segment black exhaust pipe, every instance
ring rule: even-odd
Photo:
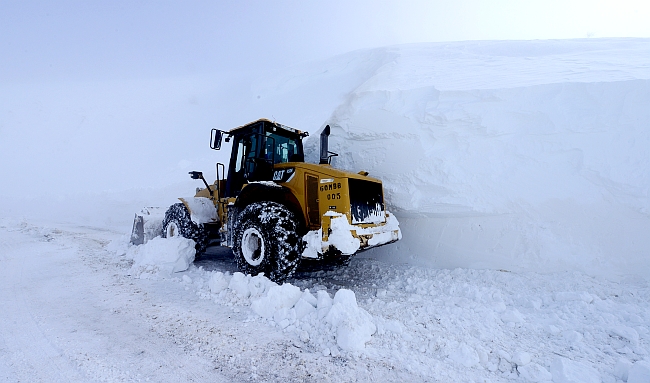
[[[320,136],[320,164],[329,164],[328,138],[330,134],[330,127],[328,124],[321,133]]]

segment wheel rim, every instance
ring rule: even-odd
[[[242,242],[241,247],[242,254],[247,262],[248,263],[253,266],[257,266],[261,264],[264,259],[264,249],[265,251],[264,242],[261,233],[257,229],[253,228],[249,228],[244,231],[242,238]]]
[[[167,227],[166,232],[166,237],[169,238],[175,237],[179,235],[179,231],[178,227],[175,222],[170,222]]]

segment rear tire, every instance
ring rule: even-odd
[[[302,238],[297,234],[298,224],[294,214],[283,205],[273,202],[259,202],[248,205],[237,218],[235,223],[233,250],[238,267],[242,272],[253,275],[263,273],[275,282],[281,283],[294,273],[299,263],[302,250]]]
[[[195,259],[197,259],[207,250],[208,238],[207,232],[203,227],[203,225],[196,225],[191,219],[189,212],[183,203],[175,203],[166,211],[163,223],[163,230],[162,237],[167,238],[179,236],[185,238],[194,240],[196,252]]]

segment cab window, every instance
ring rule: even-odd
[[[255,163],[252,161],[256,156],[256,149],[258,140],[255,135],[248,136],[250,137],[245,137],[238,142],[237,149],[235,168],[235,172],[239,172],[247,166],[251,166]],[[246,170],[251,171],[251,168]]]
[[[303,161],[303,156],[300,147],[295,139],[282,136],[268,131],[265,136],[267,137],[264,152],[265,159],[270,161],[272,160],[274,164],[298,161]]]

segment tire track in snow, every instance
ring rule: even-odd
[[[42,238],[36,237],[30,232],[28,238],[36,241],[36,245],[28,245],[21,233],[13,232],[7,237],[3,235],[3,266],[0,272],[0,280],[2,280],[2,290],[11,294],[2,294],[5,298],[2,303],[6,316],[2,323],[2,331],[7,363],[18,369],[14,376],[28,375],[30,381],[40,382],[57,381],[81,381],[82,377],[75,368],[62,358],[62,353],[51,341],[34,314],[34,304],[27,290],[33,282],[34,277],[29,271],[31,264],[34,260],[27,252],[42,259],[48,259],[51,255],[51,245],[42,242]]]
[[[151,309],[146,294],[114,278],[113,272],[100,262],[105,233],[88,234],[89,230],[70,232],[29,227],[19,232],[9,232],[0,228],[0,243],[10,244],[3,246],[6,258],[0,271],[0,300],[9,302],[2,307],[10,308],[0,324],[0,337],[3,341],[0,362],[0,378],[10,381],[51,382],[86,382],[90,381],[131,382],[149,380],[159,382],[218,382],[226,380],[213,370],[193,368],[204,363],[193,355],[170,352],[174,346],[168,339],[158,338],[144,318]]]

